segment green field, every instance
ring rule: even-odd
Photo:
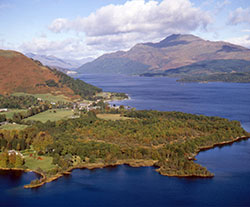
[[[111,95],[111,93],[109,92],[100,92],[96,94],[96,96],[100,96],[104,98],[105,99],[109,99]]]
[[[6,112],[1,112],[1,114],[5,114],[7,119],[8,119],[12,118],[14,113],[26,112],[28,110],[24,109],[8,109],[8,111]]]
[[[0,126],[0,129],[11,130],[22,130],[28,127],[27,125],[13,124],[5,124],[7,125]]]
[[[35,154],[30,153],[30,155],[25,156],[25,165],[28,169],[33,170],[38,170],[36,169],[40,168],[45,171],[47,171],[56,167],[56,166],[52,164],[53,159],[52,157],[33,155]],[[33,156],[30,156],[31,155]]]
[[[51,102],[56,102],[60,101],[65,102],[69,102],[68,98],[66,96],[62,95],[57,95],[57,96],[47,93],[49,94],[31,94],[19,92],[20,93],[14,93],[11,95],[18,96],[27,96],[25,95],[33,96],[37,98],[41,98],[43,100]]]
[[[24,121],[32,120],[36,121],[40,121],[44,123],[48,121],[48,120],[53,121],[57,121],[62,119],[66,119],[69,118],[74,115],[74,112],[72,110],[58,109],[54,110],[53,108],[53,110],[49,110],[35,115],[28,118],[24,119]],[[56,113],[53,112],[56,111]]]
[[[108,120],[114,120],[112,121],[119,120],[123,120],[132,119],[127,117],[122,116],[119,114],[97,114],[97,117],[101,119]]]

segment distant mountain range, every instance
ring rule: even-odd
[[[204,40],[194,35],[188,35],[174,34],[156,43],[141,43],[136,45],[127,51],[120,51],[113,53],[103,55],[93,61],[83,65],[77,69],[78,73],[110,73],[131,74],[154,73],[162,72],[166,70],[178,68],[200,62],[204,61],[221,60],[245,60],[250,61],[250,49],[244,48],[244,47],[221,41],[216,42]]]
[[[43,65],[38,60],[33,60],[18,52],[9,50],[0,50],[0,94],[4,95],[7,94],[11,94],[17,92],[22,92],[32,94],[42,94],[49,93],[55,95],[63,95],[71,99],[78,98],[82,97],[87,99],[92,97],[96,93],[102,91],[101,89],[86,83],[83,81],[74,79],[61,72],[52,69]]]
[[[65,69],[70,70],[75,69],[79,67],[84,64],[93,60],[94,59],[90,57],[86,58],[83,58],[79,60],[75,59],[61,59],[54,56],[39,55],[37,54],[29,53],[24,54],[28,57],[39,61],[44,65],[62,70]]]

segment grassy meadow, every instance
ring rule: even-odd
[[[63,119],[67,119],[74,115],[74,112],[72,110],[60,109],[51,109],[53,110],[48,110],[46,111],[24,119],[24,121],[32,120],[36,121],[40,121],[44,123],[48,121],[48,120],[53,121],[57,121]]]
[[[119,120],[123,120],[132,119],[127,117],[121,116],[121,114],[97,114],[97,117],[101,119],[108,120],[113,120],[111,121]]]
[[[33,96],[37,98],[41,98],[43,100],[51,102],[56,102],[60,101],[65,102],[69,102],[68,98],[66,96],[62,95],[57,95],[57,96],[47,93],[49,94],[31,94],[19,92],[18,93],[14,93],[11,95],[18,96],[23,96],[28,95]]]
[[[40,168],[44,171],[47,171],[56,167],[56,166],[52,164],[53,159],[52,157],[42,156],[38,156],[31,153],[30,155],[26,156],[25,157],[25,166],[29,169],[34,170],[38,170],[36,169]]]
[[[27,125],[15,124],[5,124],[7,125],[0,126],[0,129],[11,130],[22,130],[28,127]]]

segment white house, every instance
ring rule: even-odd
[[[0,112],[7,112],[9,110],[6,108],[2,108],[1,110],[0,108]]]

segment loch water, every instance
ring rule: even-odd
[[[132,168],[126,165],[110,168],[91,170],[80,169],[74,170],[72,174],[61,178],[36,189],[23,189],[23,185],[29,182],[37,176],[33,173],[9,172],[0,171],[0,206],[250,206],[250,140],[245,140],[223,147],[219,147],[206,151],[200,152],[196,158],[198,163],[206,167],[215,174],[214,178],[205,179],[197,178],[190,179],[161,176],[153,167]],[[148,109],[168,111],[177,111],[214,116],[219,116],[240,121],[246,130],[250,132],[250,84],[230,83],[210,83],[206,84],[192,83],[179,83],[174,79],[159,77],[154,78],[116,75],[112,76],[91,74],[78,77],[87,82],[100,87],[105,91],[125,92],[130,96],[129,100],[111,103],[118,105],[122,104],[141,109]]]

